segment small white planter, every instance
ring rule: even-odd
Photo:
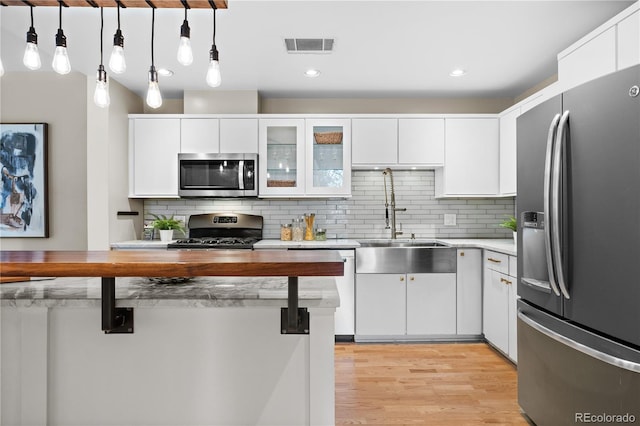
[[[173,230],[159,230],[160,234],[160,240],[163,241],[171,241],[173,238]]]

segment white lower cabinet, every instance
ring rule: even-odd
[[[469,248],[471,249],[457,249],[457,273],[456,277],[457,283],[457,309],[456,334],[466,336],[480,336],[482,333],[482,249]]]
[[[485,274],[483,298],[483,330],[486,339],[496,347],[506,354],[508,353],[509,340],[508,331],[508,313],[509,277],[497,271],[489,269],[485,269]]]
[[[456,334],[456,273],[411,273],[409,274],[356,274],[356,340],[375,340],[376,335],[382,339],[399,339],[420,336],[450,336]],[[359,335],[364,339],[358,339]]]
[[[337,287],[340,299],[340,306],[336,308],[335,317],[335,334],[353,336],[355,333],[355,323],[354,310],[355,302],[354,298],[355,260],[353,250],[340,250],[339,252],[344,262],[344,276],[335,277]]]
[[[435,273],[433,274],[407,274],[406,307],[406,335],[454,335],[456,331],[456,273]]]
[[[404,335],[406,328],[406,274],[356,274],[356,335]]]
[[[516,257],[485,250],[484,259],[483,302],[483,332],[486,340],[495,347],[509,357],[512,361],[517,362],[516,300],[517,296],[516,284],[517,282]]]

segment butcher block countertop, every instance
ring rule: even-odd
[[[341,276],[345,273],[343,259],[335,252],[224,250],[198,251],[178,251],[140,250],[136,251],[0,251],[0,276],[19,276],[30,277],[45,276],[68,277],[161,277],[206,276],[230,277],[237,276],[255,277],[276,276]]]

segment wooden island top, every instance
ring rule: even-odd
[[[0,251],[0,276],[22,276],[29,277],[46,276],[69,277],[158,277],[207,276],[245,276],[249,277],[272,276],[342,276],[344,272],[344,264],[342,259],[337,253],[312,251],[228,250],[205,250],[189,251],[185,250],[165,251],[152,250],[146,251]]]

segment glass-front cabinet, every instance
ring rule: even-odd
[[[300,196],[305,194],[305,149],[304,137],[305,119],[259,119],[259,196]]]
[[[324,119],[270,118],[259,120],[259,197],[267,197],[338,196],[351,194],[351,170],[350,119]]]
[[[306,133],[306,195],[351,195],[351,151],[350,138],[351,132],[349,119],[305,119]]]

